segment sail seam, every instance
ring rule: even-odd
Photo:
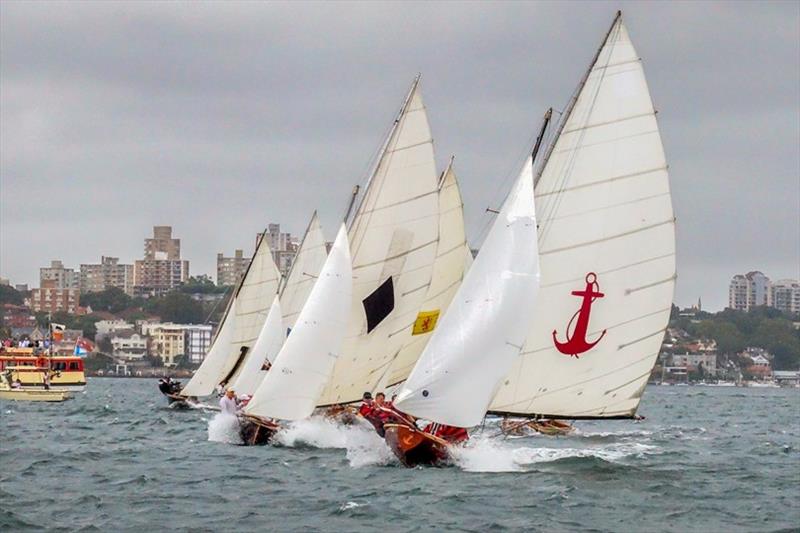
[[[579,147],[570,147],[554,150],[553,154],[559,154],[573,152],[580,148],[586,148],[603,145],[625,140],[651,135],[659,134],[658,128],[653,130],[646,130],[636,133],[628,134],[604,139],[593,142],[581,144]]]
[[[545,255],[583,247],[624,237],[638,233],[651,230],[661,226],[674,223],[675,219],[676,218],[672,217],[670,219],[625,232],[595,240],[579,243],[572,245],[540,252],[540,255]]]
[[[640,113],[607,121],[577,127],[563,131],[561,135],[566,135],[572,133],[618,123],[644,117],[656,115],[654,111],[644,113]]]
[[[437,238],[422,244],[418,246],[401,253],[391,256],[386,257],[379,260],[368,263],[364,263],[357,266],[353,265],[353,270],[356,270],[375,265],[379,264],[408,255],[419,250],[431,245],[438,243],[438,236]]]
[[[389,204],[364,211],[361,215],[369,214],[394,207],[400,206],[418,199],[420,199],[431,195],[438,194],[439,190],[434,190],[409,198],[405,199],[401,201]]]
[[[628,64],[637,63],[641,62],[641,58],[635,58],[637,59],[628,60],[615,63],[610,63],[606,65],[602,66],[597,66],[592,69],[593,72],[602,70],[614,67]]]
[[[540,193],[536,193],[537,200],[547,196],[556,195],[566,192],[584,188],[591,187],[619,180],[629,179],[643,176],[657,172],[667,170],[667,165],[662,165],[660,166],[637,172],[615,176],[598,181],[577,185],[572,187],[562,188],[548,192]]]
[[[430,137],[429,139],[413,144],[402,147],[398,147],[387,151],[386,153],[395,153],[427,144],[431,144],[434,140]]]
[[[633,294],[632,293],[667,283],[673,281],[677,278],[677,273],[674,273],[673,275],[667,278],[654,282],[631,289],[626,289],[625,295]]]
[[[598,275],[608,274],[650,262],[676,256],[674,252],[654,257],[606,270],[597,272]],[[566,284],[572,284],[584,280],[585,275],[580,275],[582,276],[558,282],[545,285],[541,285],[541,288],[547,288],[554,287]]]
[[[612,389],[610,389],[604,392],[604,395],[608,395],[608,394],[619,390],[620,389],[640,380],[644,377],[649,376],[651,372],[649,369],[648,371],[639,376],[624,383]]]
[[[595,213],[627,205],[631,205],[666,196],[670,196],[670,192],[661,193],[637,198],[623,202],[608,205],[580,212],[567,214],[565,215],[552,217],[547,219],[548,222],[578,217],[591,213]]]
[[[620,350],[627,347],[645,340],[650,338],[656,335],[661,334],[663,335],[667,328],[665,327],[654,332],[639,338],[627,343],[621,344],[618,346],[618,350]]]
[[[430,283],[431,282],[427,282],[417,287],[401,293],[401,296],[405,296],[413,293],[425,288],[429,287]]]

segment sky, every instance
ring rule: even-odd
[[[39,268],[58,258],[73,269],[109,254],[129,264],[143,255],[143,244],[155,225],[172,225],[192,274],[215,274],[217,252],[252,251],[257,233],[271,221],[300,236],[313,210],[318,209],[329,239],[334,236],[353,185],[361,183],[415,75],[420,72],[439,165],[443,168],[452,153],[464,197],[468,236],[474,246],[486,222],[485,208],[498,206],[547,108],[563,109],[619,8],[644,65],[667,154],[677,227],[678,279],[675,302],[685,307],[702,298],[704,309],[724,308],[731,275],[759,269],[773,279],[800,278],[800,3],[554,2],[516,3],[346,3],[18,2],[0,2],[0,276],[37,287]]]

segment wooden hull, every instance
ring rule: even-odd
[[[52,389],[48,390],[42,389],[0,389],[0,399],[6,400],[21,401],[54,402],[60,402],[69,399],[70,395],[68,391],[60,389]]]
[[[270,442],[273,436],[280,428],[276,423],[262,418],[250,415],[239,415],[240,431],[240,435],[243,445],[248,446],[266,445]]]
[[[404,424],[388,423],[384,425],[386,442],[404,466],[411,467],[422,465],[434,466],[449,462],[449,443],[435,436]]]

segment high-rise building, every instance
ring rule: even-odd
[[[134,269],[133,265],[119,264],[119,259],[115,257],[111,257],[101,256],[101,264],[81,264],[80,269],[80,288],[83,293],[102,291],[112,287],[116,287],[122,290],[129,295],[133,295],[134,275]]]
[[[64,311],[71,314],[75,314],[79,305],[80,292],[78,288],[58,288],[58,280],[50,279],[46,279],[41,281],[41,287],[32,289],[31,294],[31,309],[35,312],[53,312]]]
[[[63,289],[78,289],[80,285],[80,274],[72,269],[64,267],[62,261],[58,260],[52,260],[50,267],[44,267],[40,268],[40,287],[45,287],[44,281],[54,281],[52,288]]]
[[[299,248],[299,242],[289,233],[282,233],[280,230],[280,225],[271,223],[264,234],[270,247],[274,261],[279,270],[283,275],[287,275],[290,269]],[[262,235],[260,232],[256,237],[256,247]]]
[[[154,226],[153,238],[145,238],[144,259],[134,261],[134,295],[160,295],[167,292],[186,281],[189,276],[189,262],[180,258],[180,239],[172,239],[172,226]]]
[[[788,279],[784,279],[771,283],[771,305],[775,308],[790,314],[800,314],[800,281]]]
[[[233,257],[224,257],[222,253],[217,253],[217,286],[229,286],[236,285],[241,277],[245,272],[251,259],[243,256],[243,250],[236,249]]]
[[[729,286],[729,307],[733,309],[748,311],[753,307],[764,306],[770,306],[772,297],[770,288],[771,284],[769,278],[759,271],[751,271],[744,275],[735,275],[732,279]]]

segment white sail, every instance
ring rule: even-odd
[[[353,301],[345,341],[331,380],[320,401],[320,405],[358,401],[364,391],[372,389],[387,372],[392,360],[411,336],[413,325],[426,296],[436,255],[438,238],[438,176],[436,171],[431,133],[417,80],[415,81],[398,118],[351,225],[349,233],[354,271]]]
[[[252,348],[260,332],[272,301],[277,292],[280,274],[274,263],[271,251],[265,238],[261,238],[245,274],[224,317],[216,338],[198,370],[181,393],[190,396],[208,396],[220,382],[233,382],[238,376],[244,354]]]
[[[241,370],[235,380],[231,381],[230,387],[240,396],[246,395],[250,396],[254,393],[266,374],[266,370],[262,370],[266,362],[273,363],[283,344],[287,334],[282,321],[281,306],[277,294],[274,299],[258,337],[252,348],[247,354],[241,365]]]
[[[541,290],[533,313],[537,318],[530,330],[523,355],[507,375],[490,409],[497,413],[553,415],[566,418],[629,417],[633,415],[659,351],[670,312],[675,280],[675,228],[665,156],[652,103],[640,59],[620,18],[616,19],[600,51],[536,185],[536,207],[540,225],[539,234]],[[583,297],[572,292],[601,292],[588,298],[588,328],[584,336],[579,326]]]
[[[306,301],[326,259],[327,255],[326,243],[319,219],[315,210],[293,262],[292,267],[280,291],[281,306],[283,313],[283,323],[286,329],[293,328],[298,316]]]
[[[535,304],[539,281],[536,220],[534,207],[532,162],[528,157],[519,177],[450,306],[399,394],[396,404],[398,408],[413,415],[452,426],[469,427],[476,425],[482,420],[500,382],[519,355],[531,322],[537,320],[536,315],[525,311]]]
[[[431,282],[412,331],[412,335],[393,361],[384,386],[379,385],[374,392],[399,384],[407,378],[436,327],[439,320],[446,312],[463,279],[467,266],[464,249],[468,250],[465,233],[462,199],[454,170],[451,162],[443,175],[439,193],[439,238],[437,248],[437,255],[434,263]],[[470,252],[469,261],[472,257]]]
[[[344,338],[351,304],[352,290],[352,272],[351,259],[346,229],[343,224],[328,257],[291,333],[287,338],[274,363],[245,409],[246,413],[258,416],[287,420],[296,420],[306,418],[313,412],[325,384],[329,379]]]

